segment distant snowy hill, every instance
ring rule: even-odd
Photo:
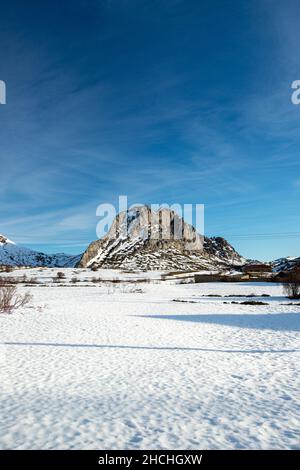
[[[276,260],[271,263],[273,270],[273,271],[277,272],[284,271],[290,271],[296,268],[300,268],[300,257],[288,257],[284,258],[280,258]]]
[[[224,239],[220,237],[203,237],[197,233],[194,227],[186,223],[174,212],[167,209],[162,209],[155,213],[147,206],[142,206],[123,212],[117,215],[107,235],[91,244],[83,255],[78,266],[83,267],[119,268],[137,270],[203,270],[227,269],[233,266],[241,266],[246,263],[245,259],[237,253],[231,245]],[[175,235],[175,227],[180,227],[180,223],[185,235],[179,239]],[[160,235],[167,232],[166,220],[168,221],[172,236],[167,239]],[[153,238],[153,234],[157,234],[157,238]],[[127,231],[123,232],[126,225]]]
[[[63,254],[56,254],[50,255],[39,252],[23,247],[19,246],[4,236],[0,234],[0,265],[21,266],[29,266],[66,267],[73,267],[77,264],[82,255],[74,256]]]

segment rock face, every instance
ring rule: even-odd
[[[148,206],[134,208],[119,214],[115,218],[109,231],[103,238],[90,244],[77,266],[81,267],[102,268],[119,268],[131,270],[198,270],[225,269],[231,266],[241,266],[246,262],[225,239],[220,237],[212,238],[204,237],[198,234],[193,226],[186,223],[174,212],[168,209],[161,209],[157,212],[152,211]]]
[[[81,257],[81,255],[77,256],[72,256],[64,254],[56,254],[50,255],[19,246],[4,236],[0,234],[0,265],[19,266],[27,266],[34,267],[38,266],[53,267],[73,267],[77,264]]]

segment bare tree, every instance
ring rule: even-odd
[[[17,287],[16,285],[11,285],[6,282],[2,282],[0,278],[0,313],[6,313],[10,314],[14,311],[26,305],[31,301],[32,297],[29,292],[24,294],[18,294]]]
[[[287,279],[286,283],[283,284],[283,289],[287,297],[291,299],[299,299],[300,297],[300,275],[297,273],[292,273],[294,272],[290,273]]]

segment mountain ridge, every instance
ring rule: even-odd
[[[63,253],[53,254],[47,254],[24,247],[18,245],[3,235],[0,234],[0,265],[17,266],[42,267],[42,266],[49,267],[75,267],[82,255],[68,255]]]
[[[292,271],[296,269],[300,269],[300,257],[284,257],[275,260],[271,262],[271,265],[274,272],[287,271]]]
[[[103,268],[137,270],[218,270],[239,269],[246,264],[254,261],[242,257],[225,238],[219,236],[215,237],[207,237],[199,235],[193,226],[188,224],[173,211],[166,209],[160,209],[158,218],[151,228],[148,223],[151,210],[147,205],[119,213],[115,218],[107,234],[100,239],[92,242],[84,252],[78,255],[69,255],[62,253],[48,254],[20,246],[5,236],[0,234],[0,265],[38,267],[56,267]],[[273,272],[288,271],[295,269],[300,269],[300,257],[283,257],[269,263],[272,267]],[[167,228],[164,222],[164,215],[171,220],[170,239],[164,239],[160,236]],[[184,237],[178,237],[178,227],[183,227]],[[149,237],[150,231],[154,238]],[[129,230],[124,232],[124,227]]]

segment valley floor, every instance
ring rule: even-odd
[[[130,284],[123,282],[111,284],[104,282],[70,285],[72,270],[67,270],[67,281],[61,281],[66,287],[46,281],[50,270],[32,270],[25,275],[41,277],[42,284],[29,288],[33,296],[32,306],[12,315],[0,315],[0,368],[1,372],[0,419],[0,449],[29,449],[253,449],[300,449],[300,306],[292,305],[283,297],[281,286],[266,284],[231,283],[191,284],[159,283],[154,275],[151,283]],[[232,300],[240,302],[246,299],[238,297],[211,297],[215,294],[222,295],[270,294],[270,297],[254,297],[269,305],[250,305],[230,304]],[[91,273],[80,272],[80,279],[90,279]],[[114,278],[115,273],[102,274]],[[19,270],[18,277],[25,273]]]

